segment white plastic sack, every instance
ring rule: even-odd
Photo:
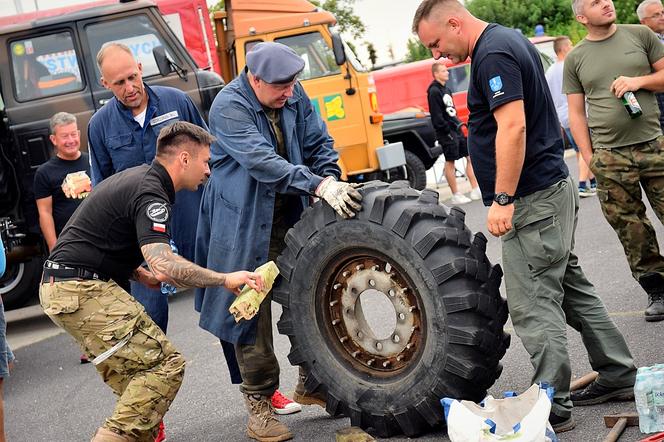
[[[449,437],[452,442],[513,441],[524,442],[557,442],[557,438],[548,421],[553,393],[553,387],[543,387],[535,384],[519,396],[509,392],[504,399],[496,399],[491,396],[487,396],[481,405],[470,401],[461,401],[449,398],[440,400],[445,409]]]

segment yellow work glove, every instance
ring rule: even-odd
[[[345,218],[355,217],[355,213],[361,209],[362,194],[356,189],[361,185],[342,182],[337,182],[333,176],[328,176],[321,182],[315,192],[315,195],[325,201],[340,215]]]

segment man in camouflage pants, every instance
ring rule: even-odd
[[[649,303],[645,313],[646,321],[664,321],[664,258],[660,253],[654,229],[647,217],[641,194],[642,187],[660,221],[664,223],[664,140],[659,122],[659,111],[654,92],[664,90],[664,46],[649,28],[639,25],[616,25],[615,9],[611,0],[573,0],[572,5],[577,20],[587,28],[588,34],[570,53],[565,61],[563,90],[568,96],[570,127],[582,154],[597,179],[598,195],[604,215],[616,232],[622,244],[633,275],[648,294]],[[633,91],[642,109],[642,115],[631,118],[620,99],[628,91]],[[586,118],[586,101],[588,106],[588,115]]]
[[[155,289],[162,281],[181,288],[223,286],[236,294],[244,283],[261,292],[263,285],[260,275],[248,272],[219,273],[200,267],[173,253],[170,244],[170,215],[176,192],[183,189],[194,191],[209,177],[210,143],[215,139],[203,129],[187,122],[176,122],[162,130],[157,141],[157,152],[153,165],[141,165],[116,174],[100,183],[80,206],[65,227],[45,264],[40,293],[40,302],[46,314],[58,325],[72,335],[86,353],[94,358],[93,362],[103,379],[119,397],[113,414],[95,434],[92,442],[154,442],[159,425],[180,387],[184,374],[185,360],[171,344],[161,329],[152,321],[143,308],[128,292],[129,277]],[[139,267],[144,259],[150,269]]]

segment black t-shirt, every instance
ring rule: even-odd
[[[78,160],[65,160],[56,156],[44,163],[37,169],[34,180],[34,187],[35,199],[52,197],[52,211],[55,227],[56,236],[59,236],[64,226],[90,190],[89,186],[68,186],[69,182],[80,183],[80,177],[71,179],[75,174],[84,173],[87,184],[89,184],[90,168],[88,154],[82,152]],[[63,191],[63,183],[67,188],[67,196]]]
[[[151,165],[143,165],[127,169],[106,179],[96,186],[69,221],[58,239],[49,259],[68,266],[87,269],[109,277],[124,286],[134,270],[144,261],[140,246],[152,243],[170,243],[170,210],[175,198],[173,182],[165,168],[155,160]]]
[[[478,39],[472,55],[471,76],[468,93],[469,123],[469,151],[485,205],[491,205],[494,196],[496,172],[495,155],[495,144],[497,125],[492,112],[502,105],[517,100],[523,100],[526,119],[526,147],[525,160],[516,192],[518,198],[546,188],[568,175],[568,170],[563,157],[564,151],[558,119],[546,80],[540,56],[534,45],[517,31],[495,24],[490,24]]]
[[[441,84],[437,81],[433,80],[428,89],[427,94],[430,115],[436,134],[436,138],[441,145],[448,144],[456,142],[456,136],[458,136],[461,123],[457,116],[457,112],[454,104],[451,90],[446,86]]]

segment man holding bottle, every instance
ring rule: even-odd
[[[644,188],[649,201],[660,221],[664,222],[664,140],[659,122],[659,111],[654,92],[664,91],[664,46],[649,28],[639,25],[617,25],[615,9],[612,0],[572,0],[572,7],[577,20],[587,28],[588,34],[565,59],[563,91],[568,97],[570,129],[582,155],[597,179],[599,200],[605,217],[617,234],[623,246],[633,276],[648,294],[648,306],[645,311],[645,321],[664,321],[664,263],[652,225],[646,216],[640,185]]]

